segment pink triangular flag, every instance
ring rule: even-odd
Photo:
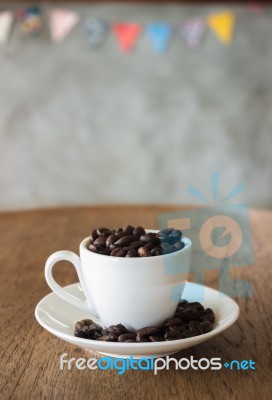
[[[254,2],[250,3],[248,7],[249,7],[249,8],[253,13],[260,14],[264,13],[264,8],[265,10],[264,4],[259,2]]]
[[[79,20],[79,17],[77,13],[73,11],[61,9],[55,9],[50,10],[49,15],[49,23],[50,27],[51,37],[54,42],[59,42],[63,40],[71,31],[75,27]]]
[[[0,13],[0,44],[4,44],[7,42],[10,32],[14,17],[13,13],[10,11],[5,11]]]
[[[131,52],[134,47],[138,38],[140,35],[142,31],[142,27],[140,24],[134,23],[117,23],[113,25],[113,29],[116,35],[118,41],[121,48],[124,52]]]

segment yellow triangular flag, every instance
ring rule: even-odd
[[[232,40],[235,17],[233,13],[231,12],[225,11],[227,12],[222,12],[210,15],[207,19],[207,22],[210,28],[222,42],[227,44],[231,42]]]

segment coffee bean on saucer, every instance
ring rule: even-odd
[[[200,320],[203,321],[207,321],[211,323],[212,325],[215,321],[215,318],[213,314],[205,314],[201,316],[200,315]]]
[[[156,336],[152,335],[153,336],[149,336],[149,340],[152,342],[159,342],[164,341],[164,338],[160,336]]]
[[[108,330],[108,332],[112,333],[118,336],[121,336],[119,335],[127,333],[127,328],[123,325],[120,323],[116,325],[112,325],[107,328]]]
[[[75,329],[78,330],[82,329],[84,326],[88,326],[94,323],[93,322],[91,319],[83,319],[85,320],[77,321],[75,325]]]
[[[212,323],[208,321],[202,321],[204,322],[200,322],[200,326],[203,331],[203,333],[207,333],[211,331],[213,327]]]
[[[187,329],[187,325],[185,324],[181,325],[172,325],[167,328],[169,332],[170,331],[175,332],[177,333],[180,333]]]
[[[145,327],[138,330],[137,330],[136,334],[142,336],[147,336],[159,334],[162,331],[162,327],[160,326],[151,326],[149,327]]]
[[[186,330],[184,330],[181,335],[182,335],[183,338],[188,338],[196,336],[196,333],[191,331],[188,329]]]
[[[148,342],[149,341],[148,338],[137,334],[136,337],[136,342]]]
[[[167,326],[165,327],[169,326],[180,325],[184,322],[179,318],[175,317],[171,318],[170,318],[165,321],[164,326]]]
[[[198,302],[189,302],[183,299],[179,302],[173,317],[166,320],[163,326],[149,326],[139,329],[135,332],[131,332],[121,323],[107,327],[103,327],[90,319],[84,319],[75,323],[75,327],[74,336],[86,339],[112,342],[131,343],[157,342],[164,341],[185,339],[210,332],[213,328],[213,323],[215,319],[214,313],[211,308],[204,309],[203,305]],[[126,250],[123,248],[118,248],[118,250]]]
[[[110,342],[115,340],[112,340],[112,336],[109,334],[105,335],[104,335],[97,338],[96,340],[101,341],[103,341]]]
[[[126,333],[124,334],[120,334],[122,335],[118,336],[118,341],[120,342],[124,342],[128,340],[132,340],[135,341],[136,339],[136,334],[134,333]]]
[[[196,322],[192,320],[192,321],[189,322],[188,326],[189,330],[197,335],[200,333],[198,327],[197,323]]]

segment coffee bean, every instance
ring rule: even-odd
[[[93,243],[96,239],[97,239],[99,235],[98,234],[96,229],[94,230],[93,230],[90,236],[90,237]]]
[[[134,227],[130,225],[127,225],[127,226],[123,228],[123,230],[127,235],[131,235],[133,233],[134,229]]]
[[[199,330],[197,325],[195,321],[190,321],[188,326],[189,330],[197,335],[199,334]]]
[[[84,326],[88,326],[94,323],[93,322],[91,319],[83,319],[85,320],[77,321],[75,325],[75,329],[78,330],[82,329]]]
[[[185,245],[184,242],[180,241],[182,242],[177,242],[174,244],[176,251],[183,249]]]
[[[98,253],[102,255],[108,255],[106,256],[110,255],[110,251],[109,248],[105,248],[99,247],[100,248],[96,248],[98,249]]]
[[[121,336],[119,335],[127,333],[127,328],[123,325],[120,323],[121,324],[113,325],[112,325],[107,328],[108,330],[108,332],[115,334],[117,336]]]
[[[152,342],[160,342],[164,340],[163,337],[159,336],[157,336],[151,335],[153,336],[149,336],[149,340]]]
[[[138,237],[134,235],[127,235],[125,236],[124,236],[117,240],[114,244],[117,246],[126,246],[130,244],[132,242],[136,241]]]
[[[101,341],[105,341],[110,342],[115,340],[112,340],[112,337],[109,333],[108,335],[104,335],[97,338],[96,340]]]
[[[182,235],[181,231],[170,228],[160,231],[146,233],[144,228],[141,226],[133,227],[132,225],[128,225],[123,228],[119,228],[115,230],[103,227],[93,230],[90,236],[90,240],[88,249],[93,252],[103,255],[108,255],[124,257],[127,254],[127,257],[143,257],[158,256],[180,250],[184,247],[184,243],[180,241]],[[127,248],[125,255],[124,251],[118,253],[117,250],[112,253],[117,247],[122,248],[129,247],[138,250],[137,252],[131,252]],[[145,248],[143,249],[139,250],[141,248]]]
[[[108,228],[102,227],[101,227],[97,229],[97,232],[98,236],[103,235],[101,234],[105,231],[108,231]]]
[[[191,331],[188,329],[186,330],[184,330],[181,335],[182,335],[183,338],[188,338],[196,336],[196,333]]]
[[[88,248],[89,248],[89,250],[95,253],[98,253],[98,247],[94,246],[96,245],[90,244]]]
[[[164,337],[165,337],[166,340],[168,340],[172,338],[175,338],[180,335],[180,332],[172,330],[167,330]]]
[[[159,235],[163,237],[168,237],[170,233],[171,234],[174,230],[174,228],[167,228],[159,231]]]
[[[136,334],[142,336],[146,336],[155,335],[161,332],[162,328],[161,326],[151,326],[149,327],[145,327],[138,330],[137,330]]]
[[[148,338],[142,336],[137,334],[136,337],[136,342],[148,342],[149,341]]]
[[[156,247],[152,249],[150,253],[151,253],[152,256],[155,256],[162,255],[162,249],[160,247]]]
[[[207,321],[202,321],[204,322],[200,322],[200,327],[202,328],[203,332],[203,333],[207,333],[211,331],[213,327],[211,322]]]
[[[132,249],[136,249],[136,250],[141,247],[145,245],[145,243],[141,241],[137,240],[135,241],[130,243],[128,247]]]
[[[143,242],[149,243],[150,242],[156,245],[160,244],[161,242],[161,240],[156,236],[151,233],[147,233],[149,234],[142,235],[140,236],[140,240]]]
[[[151,252],[147,247],[143,246],[145,247],[141,247],[138,249],[138,253],[140,257],[149,257],[151,254]]]
[[[194,308],[200,310],[204,310],[204,309],[203,305],[198,302],[192,302],[190,303],[184,304],[184,309],[186,309],[186,310],[190,308],[190,309]]]
[[[134,340],[135,342],[136,338],[136,334],[132,333],[124,333],[126,334],[122,334],[118,337],[118,341],[121,342],[125,342],[127,340]]]
[[[74,336],[86,339],[112,342],[133,343],[138,342],[142,343],[147,342],[155,342],[184,339],[210,332],[213,328],[213,322],[215,319],[213,310],[210,308],[205,309],[201,303],[197,302],[188,302],[182,298],[178,305],[175,313],[173,317],[166,320],[163,326],[150,326],[139,329],[137,332],[129,332],[125,326],[121,324],[121,323],[104,328],[90,319],[86,319],[76,322],[75,325]],[[116,250],[126,250],[123,248],[117,248]]]
[[[125,249],[117,247],[118,248],[113,249],[110,254],[111,256],[120,257],[125,257],[127,252]]]
[[[213,314],[205,314],[201,316],[200,315],[200,320],[203,321],[207,321],[211,323],[212,325],[215,321],[215,318]]]
[[[145,235],[145,229],[143,227],[139,226],[137,227],[133,230],[133,234],[138,236]]]
[[[106,237],[100,236],[94,241],[94,246],[99,246],[101,247],[106,245]]]
[[[164,324],[164,326],[167,326],[165,327],[169,326],[180,325],[184,322],[179,318],[170,318],[166,320]]]
[[[127,252],[126,256],[124,257],[138,257],[139,255],[136,249],[129,249]]]
[[[108,247],[114,243],[118,240],[118,236],[115,234],[110,235],[106,240],[106,243],[105,243],[107,247]]]
[[[175,336],[171,337],[171,336],[165,339],[168,341],[177,340],[183,339],[184,338],[182,333],[180,333]]]
[[[170,245],[168,246],[167,246],[165,250],[165,254],[169,254],[175,252],[176,250],[175,246],[174,245]]]
[[[168,234],[167,241],[172,245],[176,243],[176,242],[180,242],[181,237],[182,235],[181,231],[177,230],[172,231],[169,235]]]
[[[185,324],[183,325],[173,325],[168,327],[168,331],[171,331],[175,332],[180,333],[187,329],[187,323],[185,326]]]

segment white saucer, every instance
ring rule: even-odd
[[[85,349],[95,351],[107,356],[126,358],[132,356],[136,358],[155,356],[160,357],[172,354],[209,340],[225,330],[233,324],[237,319],[239,315],[239,308],[236,302],[224,294],[208,287],[192,283],[187,282],[181,297],[189,301],[199,301],[206,307],[214,309],[216,320],[214,328],[211,332],[198,336],[190,338],[171,341],[147,343],[133,343],[105,342],[79,338],[74,336],[74,326],[76,321],[82,319],[89,318],[99,323],[98,319],[66,302],[53,293],[47,295],[37,305],[35,311],[35,316],[40,325],[56,336],[68,342]],[[65,290],[76,297],[84,299],[84,295],[79,282],[65,287]]]

